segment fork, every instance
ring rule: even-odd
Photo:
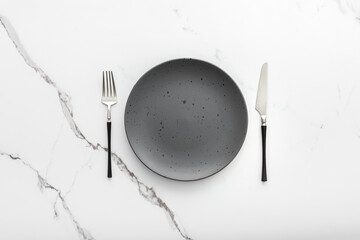
[[[102,94],[102,98],[101,100],[103,104],[107,105],[107,124],[108,146],[108,168],[107,177],[110,178],[112,177],[111,160],[111,106],[117,103],[117,98],[115,86],[114,79],[112,71],[103,71],[103,81]]]

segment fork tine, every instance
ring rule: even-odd
[[[106,88],[107,92],[106,90],[106,96],[109,96],[109,86],[108,77],[108,73],[106,70]]]
[[[104,70],[103,72],[103,80],[102,93],[103,98],[105,95],[105,81]]]
[[[112,98],[113,94],[113,88],[111,80],[111,74],[110,76],[111,71],[107,72],[109,73],[109,83],[110,95]]]
[[[114,96],[117,97],[115,84],[114,81],[113,73],[111,70],[110,74],[111,72],[111,77],[113,90]]]

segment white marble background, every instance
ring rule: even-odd
[[[248,1],[175,1],[117,0],[92,1],[0,0],[0,239],[216,239],[360,239],[360,186],[359,182],[360,156],[360,1],[320,1],[268,1],[264,0]],[[232,163],[217,175],[201,181],[187,183],[168,180],[154,174],[138,161],[127,142],[123,122],[125,103],[132,87],[143,73],[155,65],[167,60],[182,57],[198,58],[216,64],[232,76],[241,89],[248,105],[249,121],[248,135],[241,151]],[[261,64],[269,61],[268,182],[264,184],[260,182],[261,158],[260,119],[254,107]],[[116,80],[119,100],[113,111],[113,179],[106,179],[106,109],[100,102],[102,70],[113,70]]]

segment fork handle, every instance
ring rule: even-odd
[[[108,167],[107,176],[108,178],[112,178],[111,160],[111,122],[107,122],[107,127],[108,143]]]

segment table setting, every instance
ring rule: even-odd
[[[360,3],[354,0],[328,1],[197,1],[77,1],[49,2],[41,0],[23,1],[3,0],[0,4],[0,225],[0,239],[314,239],[360,239],[360,188],[357,183],[360,152],[359,94],[360,64]]]

